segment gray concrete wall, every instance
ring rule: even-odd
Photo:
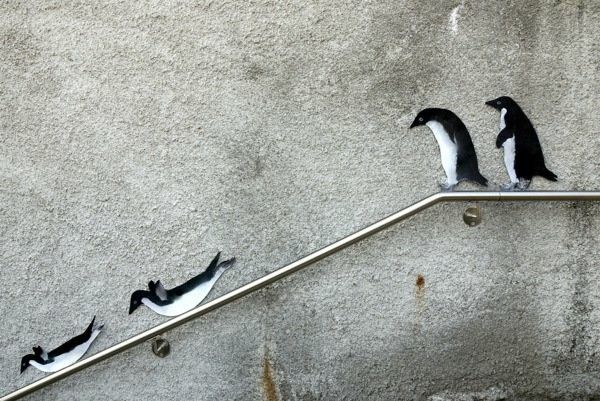
[[[437,191],[442,172],[434,137],[425,129],[407,130],[418,109],[430,106],[453,108],[470,129],[484,174],[497,184],[507,180],[500,151],[494,148],[499,116],[483,102],[507,93],[519,100],[537,127],[550,169],[559,174],[559,183],[534,180],[534,190],[599,189],[600,131],[600,4],[597,0],[509,1],[203,1],[181,1],[6,2],[0,4],[0,389],[4,394],[45,375],[32,369],[19,376],[19,358],[38,342],[49,349],[82,330],[95,313],[107,326],[90,351],[95,352],[166,320],[145,308],[128,317],[129,294],[157,277],[170,287],[203,270],[217,250],[238,258],[238,266],[221,278],[210,297],[225,293]],[[600,395],[600,204],[485,203],[483,224],[470,229],[460,220],[466,204],[440,205],[279,283],[170,333],[172,355],[161,361],[143,345],[33,395],[30,400],[137,400],[142,399],[247,400],[321,400],[527,399],[597,399]]]

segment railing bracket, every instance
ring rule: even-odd
[[[463,220],[468,226],[473,227],[477,226],[481,223],[482,217],[481,209],[478,205],[474,205],[468,207],[463,214]]]
[[[152,342],[152,352],[157,356],[161,358],[163,358],[169,355],[170,353],[170,344],[166,339],[159,337],[155,337]]]

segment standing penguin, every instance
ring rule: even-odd
[[[440,150],[442,165],[447,177],[446,183],[441,184],[442,189],[447,190],[452,190],[459,181],[468,180],[476,182],[487,187],[487,180],[479,171],[477,158],[473,143],[469,133],[465,125],[452,111],[438,108],[428,108],[419,112],[410,128],[422,125],[427,125],[433,133],[438,143]]]
[[[500,131],[496,140],[497,148],[504,147],[504,161],[511,182],[502,188],[509,190],[517,187],[524,189],[528,188],[533,176],[541,176],[551,181],[557,181],[557,176],[546,168],[541,146],[535,129],[530,121],[518,104],[511,97],[503,96],[485,103],[500,111]]]

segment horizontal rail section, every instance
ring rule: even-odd
[[[538,192],[531,191],[517,192],[482,192],[459,191],[436,193],[375,223],[329,245],[279,269],[200,306],[95,354],[57,372],[51,374],[2,397],[0,401],[14,401],[120,353],[139,344],[219,308],[262,288],[337,252],[386,228],[410,217],[436,204],[444,202],[467,201],[600,201],[600,191],[590,192],[570,192],[566,191]]]

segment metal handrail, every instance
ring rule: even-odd
[[[461,192],[443,192],[434,194],[402,210],[302,258],[260,278],[157,326],[136,335],[124,341],[110,347],[59,371],[51,374],[2,397],[0,401],[11,401],[16,400],[122,352],[132,347],[221,307],[262,288],[374,234],[390,226],[416,214],[438,203],[456,201],[600,201],[600,191],[588,192],[569,192],[565,191],[549,192],[476,192],[465,191]]]

